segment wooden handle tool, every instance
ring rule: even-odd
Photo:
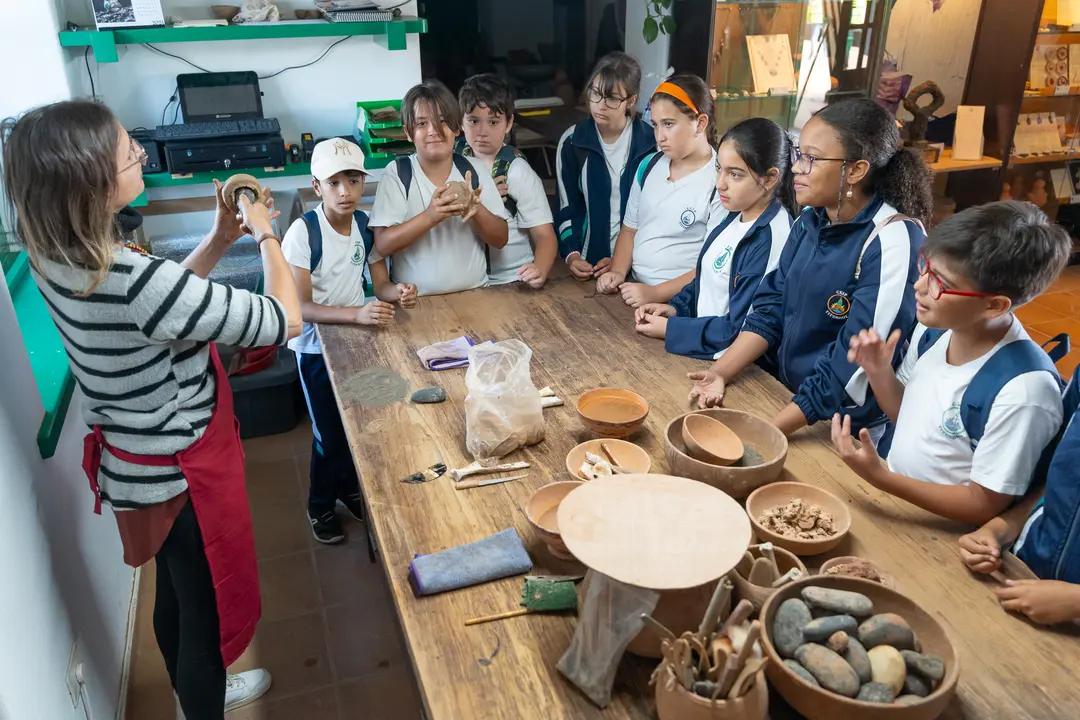
[[[740,625],[748,619],[754,610],[753,604],[750,600],[743,598],[739,603],[732,611],[725,621],[721,632],[727,634],[730,627]]]
[[[748,693],[752,689],[757,675],[768,662],[768,658],[762,657],[760,658],[753,658],[749,660],[740,672],[727,695],[727,699],[733,699],[741,697]]]
[[[746,664],[760,635],[760,622],[755,620],[752,624],[748,635],[738,653],[729,657],[728,662],[718,683],[718,690],[719,696],[727,697],[740,673]]]
[[[774,588],[778,588],[783,586],[800,578],[803,572],[797,567],[792,569],[774,581],[771,586]]]
[[[473,618],[465,621],[465,626],[470,626],[529,614],[536,611],[525,608],[514,610],[488,616]]]
[[[704,642],[708,641],[716,627],[723,605],[729,601],[734,587],[731,581],[725,576],[718,581],[717,585],[697,633],[698,637]]]
[[[642,613],[640,617],[650,629],[651,629],[661,638],[673,641],[677,639],[673,632],[650,615],[646,613]]]
[[[749,576],[747,579],[750,584],[762,587],[770,587],[776,578],[773,567],[766,557],[758,557],[754,562]]]
[[[501,478],[493,478],[485,480],[468,480],[455,483],[454,486],[456,490],[470,489],[480,487],[505,483],[522,479],[528,476],[526,473],[519,475]]]
[[[765,543],[761,543],[758,547],[761,556],[767,559],[772,567],[773,575],[772,580],[776,580],[781,574],[778,567],[774,551],[773,543],[767,542]]]

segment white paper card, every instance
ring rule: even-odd
[[[952,157],[957,160],[981,160],[983,151],[983,126],[985,111],[985,106],[961,106],[957,108]]]
[[[161,0],[92,0],[95,22],[98,29],[164,26],[165,22],[161,4]]]
[[[746,40],[750,61],[755,93],[766,93],[774,88],[796,88],[792,50],[788,36],[783,34],[774,35],[747,35]]]
[[[1060,199],[1072,197],[1073,190],[1067,168],[1054,168],[1050,170],[1054,193],[1054,196]]]

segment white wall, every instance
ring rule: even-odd
[[[642,67],[643,75],[638,105],[642,113],[648,106],[649,100],[666,75],[669,64],[670,37],[661,33],[652,44],[647,44],[643,36],[642,30],[647,14],[644,0],[628,0],[625,33],[625,42],[626,52],[638,60]]]
[[[948,0],[938,12],[933,12],[931,3],[921,0],[903,0],[892,11],[886,45],[887,52],[898,61],[898,71],[913,75],[912,88],[928,79],[936,82],[945,96],[945,105],[936,113],[940,117],[954,112],[962,100],[982,0]],[[909,114],[901,107],[899,113],[901,119],[910,119]]]

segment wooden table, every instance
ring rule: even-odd
[[[521,577],[427,598],[415,599],[407,582],[407,567],[414,554],[437,552],[514,526],[526,541],[539,571],[563,572],[569,567],[553,559],[534,536],[522,509],[533,491],[548,482],[569,479],[563,459],[571,447],[588,438],[573,409],[577,395],[595,386],[610,385],[635,389],[652,403],[646,427],[631,438],[653,455],[653,472],[666,472],[661,433],[668,420],[686,410],[687,372],[705,364],[665,353],[662,343],[635,334],[631,311],[616,297],[588,297],[593,287],[562,277],[539,293],[517,285],[421,299],[416,311],[398,311],[398,324],[384,333],[342,326],[322,326],[323,346],[336,387],[363,369],[381,366],[399,373],[413,389],[435,384],[447,389],[448,402],[425,406],[400,402],[383,408],[344,402],[344,417],[379,546],[428,716],[436,719],[517,718],[652,718],[652,690],[646,680],[654,664],[627,656],[620,668],[612,704],[602,713],[554,669],[573,633],[573,617],[536,615],[465,628],[465,619],[515,608],[520,598]],[[1036,628],[1000,610],[989,584],[970,576],[960,563],[956,542],[962,528],[874,490],[848,470],[829,446],[827,427],[799,431],[791,445],[784,475],[831,490],[850,504],[853,518],[851,535],[830,554],[871,557],[897,578],[901,589],[940,619],[959,646],[962,664],[959,693],[943,718],[988,719],[1071,718],[1080,706],[1080,644],[1075,637]],[[547,437],[541,444],[507,457],[534,463],[527,480],[456,492],[447,476],[427,484],[402,484],[399,479],[439,461],[456,468],[472,461],[465,451],[465,370],[426,372],[414,354],[419,347],[466,334],[481,340],[519,338],[533,348],[532,375],[537,388],[549,384],[568,404],[545,411]],[[728,405],[770,417],[790,399],[790,393],[754,367],[728,391]],[[786,714],[774,705],[773,720]]]

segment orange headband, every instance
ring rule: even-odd
[[[671,96],[679,100],[689,107],[696,114],[700,114],[700,112],[684,90],[673,83],[665,81],[658,86],[656,93],[663,93]]]

